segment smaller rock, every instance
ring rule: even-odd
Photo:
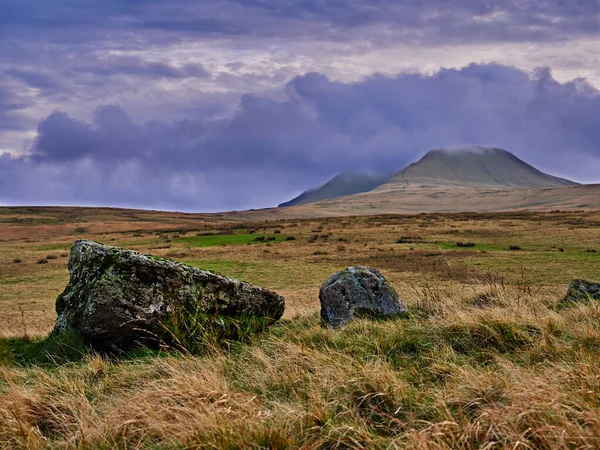
[[[581,279],[574,279],[569,285],[565,298],[559,303],[564,306],[568,304],[586,302],[591,299],[596,300],[600,300],[600,283],[591,282]]]
[[[396,315],[406,312],[406,308],[395,290],[378,269],[368,267],[358,266],[348,268],[332,275],[323,285],[320,290],[319,297],[321,304],[321,317],[324,323],[334,328],[342,327],[352,320],[357,316],[377,316]]]

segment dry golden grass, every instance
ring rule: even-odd
[[[220,217],[112,210],[66,209],[0,210],[0,399],[0,449],[79,448],[309,448],[409,448],[413,449],[480,448],[600,448],[600,309],[594,303],[561,310],[554,308],[572,277],[599,278],[600,253],[587,252],[600,242],[600,214],[592,212],[419,215],[293,220],[261,222],[226,214]],[[40,340],[54,325],[54,300],[68,282],[66,246],[79,236],[124,246],[234,275],[285,294],[287,301],[286,319],[250,344],[231,344],[228,351],[214,350],[201,357],[143,351],[116,359],[93,354],[73,340],[56,354]],[[334,271],[351,264],[369,264],[381,268],[409,306],[411,316],[387,321],[359,320],[341,331],[323,329],[318,320],[318,287]],[[193,245],[197,233],[245,234],[248,228],[258,235],[280,236],[280,242],[203,247]],[[474,242],[477,247],[457,248],[456,242]],[[41,265],[36,262],[50,255],[58,256]],[[519,245],[521,251],[509,251],[510,245]]]

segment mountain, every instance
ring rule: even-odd
[[[290,201],[280,204],[279,207],[299,205],[334,198],[356,194],[370,191],[380,185],[388,179],[388,177],[374,175],[367,173],[341,173],[320,187],[306,191]]]
[[[480,146],[449,149],[438,149],[430,151],[418,161],[410,165],[390,178],[364,173],[341,173],[321,187],[306,191],[294,199],[279,205],[279,207],[303,205],[357,194],[368,193],[373,197],[379,194],[417,189],[422,190],[457,188],[532,188],[574,186],[579,184],[572,181],[547,174],[526,163],[507,150]]]
[[[467,147],[465,148],[432,150],[419,160],[392,177],[379,187],[379,190],[385,190],[401,188],[471,187],[539,187],[572,186],[578,183],[544,173],[523,161],[505,149],[482,147]]]

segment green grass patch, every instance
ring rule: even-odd
[[[71,362],[79,362],[90,353],[90,349],[79,335],[72,330],[63,334],[57,335],[53,335],[43,338],[31,338],[27,337],[15,338],[0,338],[0,364],[10,365],[25,366],[35,365],[42,366],[57,366]]]
[[[73,244],[73,242],[67,242],[65,243],[59,243],[49,244],[37,247],[36,246],[36,251],[47,251],[66,250],[70,250]]]
[[[277,234],[270,235],[260,234],[240,233],[242,234],[217,235],[199,236],[192,236],[173,239],[173,242],[185,244],[191,247],[210,247],[226,245],[243,245],[273,242],[280,242],[286,239],[285,235]]]
[[[199,269],[206,270],[228,276],[247,281],[249,273],[255,272],[259,270],[259,264],[255,263],[230,260],[214,260],[206,261],[185,261],[185,264],[195,267]]]

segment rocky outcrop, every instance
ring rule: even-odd
[[[359,266],[357,267],[350,267],[331,276],[323,285],[320,290],[319,296],[321,304],[321,317],[324,323],[334,328],[340,327],[345,325],[357,316],[376,316],[397,315],[405,312],[406,308],[394,289],[381,273],[377,269]]]
[[[575,279],[569,284],[566,295],[558,305],[562,307],[577,303],[587,302],[590,300],[600,300],[600,283],[591,282],[581,279]]]
[[[91,241],[79,240],[73,244],[69,262],[70,280],[65,290],[58,298],[56,303],[57,319],[54,332],[60,333],[72,328],[96,348],[125,348],[150,336],[160,335],[173,315],[185,308],[189,312],[220,320],[224,318],[255,317],[263,318],[269,324],[279,319],[284,311],[284,299],[276,293],[227,277],[174,262],[115,247],[105,246]]]

